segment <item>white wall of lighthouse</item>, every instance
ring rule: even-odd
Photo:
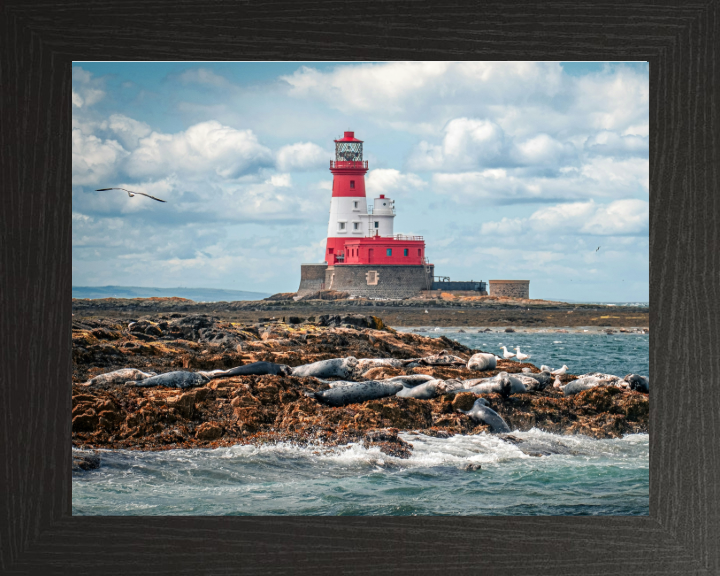
[[[364,237],[367,224],[367,211],[366,198],[364,197],[333,197],[331,201],[328,233],[327,238],[352,237]]]
[[[331,201],[328,231],[327,238],[344,238],[377,236],[388,237],[394,236],[394,201],[384,197],[374,199],[374,205],[368,210],[365,197],[333,197]]]

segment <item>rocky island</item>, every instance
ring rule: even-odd
[[[473,362],[482,353],[444,337],[434,338],[392,330],[379,316],[345,313],[302,316],[259,317],[248,321],[204,313],[167,311],[114,313],[95,309],[91,314],[73,301],[73,393],[72,429],[74,449],[123,449],[158,450],[281,442],[333,446],[357,442],[399,457],[408,457],[413,447],[399,436],[399,432],[445,437],[498,431],[490,420],[472,416],[476,407],[484,404],[513,430],[539,429],[558,434],[582,434],[597,438],[614,438],[631,433],[649,432],[649,401],[647,383],[638,386],[632,378],[604,381],[605,374],[578,376],[567,373],[552,377],[532,364],[493,358],[492,362]],[[329,402],[329,393],[343,385],[355,390],[360,383],[378,387],[396,386],[388,393],[362,401]],[[143,385],[143,379],[172,372],[193,374],[189,385]],[[297,367],[340,358],[344,368],[332,376]],[[235,367],[252,366],[272,367],[261,374],[222,374]],[[520,389],[499,386],[500,382],[525,382]],[[508,442],[523,442],[510,434],[498,434]],[[572,381],[578,384],[572,394],[562,388]],[[81,458],[76,465],[93,467]]]

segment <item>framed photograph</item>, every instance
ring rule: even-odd
[[[647,62],[393,62],[73,62],[73,515],[427,516],[438,515],[649,515],[649,72]],[[332,126],[362,128],[333,135]]]
[[[707,284],[716,262],[694,239],[712,237],[717,85],[711,72],[718,27],[715,4],[574,9],[487,7],[470,18],[449,7],[454,32],[440,32],[415,11],[393,10],[390,43],[373,40],[362,53],[338,53],[330,32],[363,12],[280,12],[289,29],[278,35],[259,6],[208,11],[204,27],[182,6],[165,23],[125,26],[122,8],[107,4],[97,11],[61,10],[48,26],[47,13],[17,5],[4,6],[2,84],[9,87],[4,114],[3,176],[9,190],[6,302],[4,317],[7,378],[3,387],[6,463],[0,565],[9,572],[155,571],[276,573],[477,572],[532,574],[715,573],[718,506],[712,492],[715,450],[712,355],[714,301]],[[275,61],[277,49],[303,40],[292,61]],[[372,30],[389,12],[361,19],[357,31]],[[601,20],[603,36],[587,34]],[[402,21],[418,33],[405,39]],[[478,39],[479,28],[498,33]]]

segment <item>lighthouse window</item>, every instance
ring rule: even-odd
[[[377,221],[374,222],[374,227],[377,228],[379,228],[379,222]]]
[[[354,230],[358,230],[360,225],[360,224],[356,222],[357,223],[353,223],[353,226]]]
[[[421,249],[418,249],[418,256],[421,256]]]
[[[338,223],[338,225],[340,230],[344,230],[345,228],[345,223],[343,222],[342,222]]]
[[[404,256],[406,256],[407,258],[408,254],[408,249],[404,249]]]
[[[350,184],[350,188],[353,189],[355,188],[355,181],[352,181],[351,179]]]
[[[354,208],[358,208],[358,203],[359,202],[355,201],[353,203],[354,207],[353,205]]]
[[[392,256],[392,249],[387,249],[387,256]]]

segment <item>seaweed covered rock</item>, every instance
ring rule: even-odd
[[[506,372],[508,377],[543,383],[548,379],[530,364],[499,360],[493,369],[475,370],[468,368],[468,361],[479,352],[445,338],[433,338],[387,329],[379,317],[350,314],[329,315],[286,323],[270,316],[252,325],[220,320],[213,316],[171,314],[121,321],[98,318],[73,321],[73,376],[72,423],[73,444],[77,447],[156,450],[284,441],[331,446],[354,442],[377,447],[386,454],[405,458],[413,448],[399,434],[416,432],[439,437],[490,432],[490,428],[465,414],[480,397],[514,430],[539,429],[561,434],[583,434],[600,438],[617,437],[628,433],[649,431],[649,395],[629,387],[642,388],[642,378],[627,378],[623,386],[600,386],[568,396],[550,386],[539,386],[509,396],[475,390],[452,393],[466,381],[492,378]],[[359,383],[390,380],[405,391],[435,380],[436,392],[427,399],[389,395],[335,406],[317,400],[339,380]],[[179,372],[204,373],[210,381],[186,390],[161,386],[128,385],[125,376]],[[257,364],[294,367],[267,374],[242,374],[229,369]],[[345,366],[340,372],[317,371],[321,367]],[[565,373],[559,380],[565,384],[577,378]],[[163,335],[146,333],[156,327]],[[236,346],[224,346],[223,341],[237,342]]]

